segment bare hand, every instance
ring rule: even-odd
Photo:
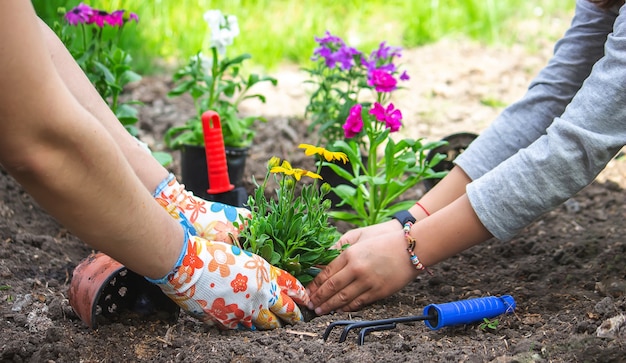
[[[401,289],[418,275],[418,271],[413,268],[406,250],[407,245],[402,230],[396,220],[381,224],[354,230],[347,233],[339,240],[338,245],[351,244],[338,257],[327,266],[322,271],[307,287],[311,302],[309,306],[317,315],[325,314],[331,311],[355,311],[372,302],[391,295]]]

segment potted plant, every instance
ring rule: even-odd
[[[165,133],[164,142],[170,149],[181,150],[181,164],[182,180],[190,190],[199,195],[203,195],[209,187],[207,178],[206,157],[201,117],[204,112],[209,110],[217,112],[220,117],[230,179],[236,185],[240,186],[247,153],[255,135],[253,124],[258,121],[266,121],[262,116],[244,116],[239,113],[239,106],[244,101],[253,98],[265,103],[266,99],[262,94],[250,94],[251,87],[261,82],[271,82],[274,86],[278,83],[274,77],[251,74],[244,76],[241,69],[244,61],[252,57],[247,53],[231,58],[225,56],[226,48],[239,33],[237,18],[233,15],[226,16],[219,10],[209,10],[203,15],[210,29],[209,49],[211,55],[207,58],[201,51],[191,57],[188,63],[173,74],[174,88],[167,94],[173,98],[188,93],[193,100],[196,114],[183,125],[172,127]]]
[[[383,71],[395,80],[403,81],[410,79],[406,71],[400,72],[394,61],[401,56],[401,48],[389,46],[384,42],[380,43],[379,47],[367,55],[353,47],[348,46],[340,37],[334,35],[327,31],[323,37],[314,37],[318,46],[314,49],[312,59],[315,63],[313,67],[304,70],[311,76],[306,82],[315,85],[305,112],[305,118],[310,119],[309,131],[314,131],[319,136],[318,145],[322,145],[333,151],[335,147],[335,142],[345,140],[345,132],[343,126],[353,106],[359,103],[362,99],[371,100],[371,95],[375,90],[371,75],[374,70]],[[334,187],[346,183],[345,179],[337,175],[331,168],[324,166],[321,170],[322,176]],[[337,209],[347,205],[332,191],[329,196]],[[363,138],[364,134],[352,135],[353,140],[359,145],[365,145]],[[367,163],[368,153],[362,152],[362,162]],[[336,164],[341,168],[348,170],[349,165]]]
[[[306,113],[311,120],[310,128],[317,129],[320,136],[319,142],[331,150],[345,153],[349,161],[347,166],[327,161],[321,162],[330,172],[322,173],[327,180],[327,174],[334,174],[343,181],[333,185],[337,207],[346,206],[351,210],[330,212],[333,219],[346,221],[358,226],[372,225],[388,219],[393,213],[406,208],[410,202],[393,203],[407,190],[424,179],[440,178],[444,173],[434,171],[433,167],[445,156],[436,154],[426,161],[428,151],[444,144],[445,142],[424,143],[422,139],[407,138],[397,141],[390,136],[402,127],[402,113],[391,101],[393,92],[399,88],[399,82],[410,79],[406,71],[401,71],[394,61],[401,56],[401,48],[389,46],[384,41],[368,56],[348,45],[339,37],[326,32],[324,37],[314,38],[319,45],[314,51],[313,60],[317,61],[314,68],[307,70],[311,77],[310,83],[316,84],[317,88],[312,94]]]
[[[256,187],[254,194],[249,197],[247,204],[251,211],[249,216],[241,217],[241,222],[246,225],[239,235],[240,247],[259,255],[273,265],[289,272],[304,284],[310,282],[319,270],[319,267],[327,264],[339,254],[339,250],[330,248],[338,239],[340,235],[334,226],[329,222],[329,210],[332,202],[325,198],[331,188],[329,184],[321,181],[322,177],[319,174],[320,162],[317,172],[292,167],[288,161],[273,157],[269,162],[265,178],[260,185],[254,180]],[[336,161],[347,162],[346,155],[340,152],[331,152],[313,145],[302,144],[298,147],[305,149],[306,155],[317,157],[328,162]],[[275,188],[273,198],[267,196],[271,187]],[[305,178],[313,179],[313,183],[304,183]]]
[[[350,205],[350,211],[331,211],[331,216],[337,220],[342,220],[361,227],[379,223],[389,219],[393,214],[401,210],[407,209],[415,202],[407,200],[395,203],[399,197],[422,180],[434,178],[442,178],[447,172],[438,172],[433,169],[446,155],[438,154],[427,160],[428,151],[446,144],[446,141],[426,142],[422,139],[405,138],[397,141],[390,137],[391,133],[398,131],[401,125],[402,113],[391,103],[386,104],[384,100],[385,91],[380,91],[377,102],[372,106],[360,104],[354,105],[344,125],[346,140],[334,142],[335,149],[345,153],[350,163],[350,169],[342,168],[335,164],[323,162],[330,168],[349,183],[332,188],[341,200],[341,204]]]

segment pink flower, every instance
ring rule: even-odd
[[[124,10],[117,10],[105,17],[105,22],[112,26],[122,26],[124,23]]]
[[[345,138],[351,138],[357,135],[363,128],[363,121],[361,113],[362,111],[362,104],[355,104],[350,110],[349,115],[346,120],[343,126]]]
[[[397,80],[389,73],[383,70],[379,69],[374,69],[368,76],[368,85],[375,87],[376,92],[391,92],[396,89],[397,84]]]
[[[88,21],[87,24],[95,24],[99,27],[102,28],[104,25],[104,23],[109,21],[109,17],[110,15],[106,11],[94,9],[90,16]]]
[[[371,115],[375,116],[377,120],[385,123],[387,128],[390,128],[390,132],[394,132],[398,131],[402,124],[402,114],[400,110],[395,108],[395,106],[391,102],[386,109],[379,103],[377,101],[369,112]]]
[[[83,3],[81,3],[69,11],[65,14],[65,18],[70,25],[74,25],[87,23],[94,11],[90,6]]]
[[[127,21],[133,21],[138,22],[139,20],[138,15],[134,13],[121,9],[122,10],[117,10],[108,15],[105,19],[105,22],[112,26],[123,26]]]

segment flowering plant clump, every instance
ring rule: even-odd
[[[138,111],[133,105],[140,103],[136,101],[121,102],[120,97],[126,85],[140,80],[141,76],[131,69],[132,58],[126,51],[119,46],[123,30],[129,22],[138,22],[139,18],[137,14],[122,9],[109,12],[93,8],[86,4],[81,3],[65,13],[62,9],[58,10],[65,15],[63,25],[57,24],[55,31],[101,96],[107,103],[118,119],[133,136],[138,136],[138,131],[135,125],[138,121]]]
[[[249,250],[261,256],[271,263],[291,273],[304,284],[310,282],[315,274],[315,266],[327,264],[339,254],[339,250],[329,248],[338,240],[340,235],[334,226],[329,223],[330,200],[324,198],[332,187],[327,183],[317,184],[320,179],[319,170],[315,172],[292,167],[288,161],[273,157],[268,164],[268,170],[264,181],[260,185],[255,181],[256,189],[254,195],[249,196],[248,205],[251,210],[251,216],[242,221],[248,225],[240,234],[240,241],[242,248]],[[329,152],[323,148],[301,143],[300,148],[304,148],[307,156],[317,155],[327,161],[337,160],[346,162],[346,155],[340,152]],[[266,197],[266,192],[269,187],[270,174],[274,176],[274,181],[277,186],[275,190],[275,199]],[[304,184],[298,194],[297,187],[303,177],[313,178],[313,183]]]
[[[166,145],[171,148],[176,149],[186,145],[204,146],[204,142],[202,130],[201,115],[208,110],[217,111],[222,121],[222,130],[225,146],[245,147],[250,145],[254,137],[255,133],[251,127],[255,121],[266,121],[261,116],[251,116],[243,117],[239,115],[239,106],[241,102],[247,99],[255,98],[264,103],[266,99],[262,94],[247,94],[255,84],[262,82],[271,82],[274,86],[278,83],[275,78],[250,74],[246,77],[241,72],[242,62],[252,57],[248,54],[243,54],[233,58],[225,57],[226,47],[232,44],[235,37],[239,35],[239,28],[237,18],[233,15],[224,16],[220,10],[209,10],[203,15],[210,29],[210,57],[208,58],[200,52],[190,58],[189,62],[175,73],[173,79],[176,87],[169,92],[169,96],[174,97],[188,94],[192,97],[197,114],[184,125],[171,128],[166,132],[165,139]]]
[[[400,73],[394,63],[394,59],[401,56],[400,48],[388,46],[385,42],[380,43],[379,47],[368,56],[356,49],[347,45],[341,38],[333,35],[327,31],[323,37],[315,37],[318,46],[314,51],[311,59],[316,61],[315,67],[304,70],[311,75],[311,79],[306,81],[316,86],[307,106],[305,116],[310,119],[309,132],[316,128],[320,136],[320,144],[330,146],[335,141],[344,139],[344,130],[342,126],[352,107],[359,102],[364,90],[384,89],[390,91],[397,88],[397,80],[404,81],[410,79],[406,71]]]
[[[402,112],[391,102],[392,93],[398,89],[398,82],[410,79],[406,71],[400,71],[394,63],[395,59],[401,57],[401,48],[388,46],[384,41],[367,58],[360,52],[346,45],[342,39],[327,32],[324,38],[315,38],[319,45],[314,53],[319,61],[317,70],[310,72],[316,76],[320,87],[313,95],[307,111],[313,115],[313,124],[320,125],[320,132],[331,149],[343,152],[347,155],[351,166],[347,170],[338,165],[326,161],[322,163],[350,183],[336,186],[332,190],[341,200],[339,206],[347,204],[353,211],[331,211],[332,218],[349,222],[359,226],[372,225],[386,220],[399,210],[406,209],[412,202],[408,201],[391,204],[410,188],[425,178],[441,178],[443,173],[436,173],[431,169],[445,156],[441,155],[427,162],[426,158],[428,151],[443,144],[443,142],[423,143],[421,139],[406,138],[396,142],[390,135],[400,130],[403,118]],[[359,100],[361,90],[371,90],[374,102]]]

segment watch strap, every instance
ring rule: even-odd
[[[416,218],[412,216],[410,212],[407,210],[401,210],[403,211],[396,212],[393,216],[393,218],[399,221],[402,226],[403,226],[408,222],[414,223],[416,222]]]

